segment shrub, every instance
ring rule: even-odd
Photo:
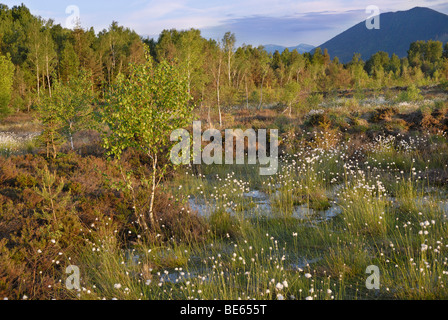
[[[407,102],[418,101],[423,100],[423,96],[419,93],[422,92],[413,84],[409,86],[405,92],[402,92],[398,95],[397,100],[399,102]]]
[[[373,122],[386,121],[390,121],[392,117],[393,116],[397,114],[398,114],[398,110],[396,107],[390,106],[382,106],[384,107],[377,108],[374,112],[372,119]]]
[[[327,113],[324,110],[320,109],[318,110],[311,110],[308,114],[306,118],[306,123],[314,127],[318,127],[328,128],[331,124],[330,118],[329,118]]]
[[[321,94],[310,94],[307,99],[307,103],[310,108],[314,108],[318,107],[321,102],[322,104],[323,99],[323,95]]]

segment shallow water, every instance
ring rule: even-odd
[[[248,217],[260,216],[265,217],[277,217],[278,215],[273,214],[273,210],[271,206],[271,201],[269,195],[259,190],[253,190],[243,194],[244,197],[250,199],[251,207],[244,210],[244,215]],[[328,210],[314,210],[309,208],[306,204],[295,206],[294,210],[291,217],[302,220],[306,220],[319,221],[331,219],[341,213],[341,208],[334,203]],[[208,217],[214,212],[216,208],[214,204],[209,202],[207,204],[204,199],[191,197],[190,196],[189,203],[192,210],[197,212],[199,216]],[[235,215],[234,211],[230,209],[226,210],[233,215]]]
[[[324,220],[328,220],[333,218],[340,214],[342,210],[339,206],[335,205],[331,206],[329,209],[325,210],[315,210],[311,209],[306,205],[302,205],[296,207],[293,213],[293,217],[296,218],[300,219],[315,220],[319,221]]]

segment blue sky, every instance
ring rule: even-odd
[[[83,28],[94,26],[96,33],[108,27],[113,20],[136,31],[141,35],[156,37],[164,29],[176,28],[180,29],[199,28],[205,38],[220,39],[227,30],[235,33],[238,45],[243,43],[255,45],[266,44],[273,44],[292,46],[305,43],[317,46],[367,18],[366,7],[374,4],[383,12],[407,10],[417,6],[429,7],[448,15],[448,0],[370,0],[366,1],[356,0],[307,0],[303,1],[293,0],[229,0],[225,1],[209,0],[131,0],[125,1],[111,0],[26,0],[18,1],[0,0],[9,7],[23,3],[35,14],[47,19],[51,18],[65,26],[71,12],[66,13],[67,7],[73,5],[79,8],[79,16]]]

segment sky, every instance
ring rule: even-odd
[[[354,25],[367,19],[371,14],[366,12],[366,8],[371,5],[377,6],[381,13],[407,10],[417,6],[428,7],[448,15],[448,0],[370,0],[366,1],[356,0],[236,0],[219,1],[215,0],[121,0],[26,0],[18,1],[0,0],[0,2],[11,7],[23,3],[31,10],[32,14],[40,16],[45,19],[51,19],[65,27],[70,27],[74,17],[78,17],[83,28],[94,27],[96,32],[107,29],[113,20],[121,25],[131,28],[141,35],[156,39],[162,30],[174,28],[181,30],[193,28],[200,29],[203,37],[221,40],[225,32],[230,31],[236,34],[237,45],[250,44],[254,46],[272,44],[287,46],[295,46],[302,43],[318,46]]]

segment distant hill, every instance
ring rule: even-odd
[[[306,44],[299,44],[298,46],[292,47],[286,47],[277,45],[269,44],[270,45],[265,45],[264,48],[268,53],[274,53],[276,50],[280,52],[279,53],[283,52],[286,48],[290,51],[293,51],[295,48],[299,53],[303,54],[301,53],[309,52],[315,48],[314,46]]]
[[[326,47],[332,59],[337,56],[341,62],[349,62],[352,58],[354,53],[360,53],[364,61],[368,59],[375,53],[379,51],[383,51],[388,52],[391,56],[394,52],[401,58],[407,56],[407,52],[411,43],[420,40],[436,40],[446,43],[448,40],[448,15],[446,15],[431,9],[422,7],[416,7],[411,10],[385,13],[380,14],[380,29],[367,29],[365,21],[358,24],[335,37],[319,46],[323,51]]]

